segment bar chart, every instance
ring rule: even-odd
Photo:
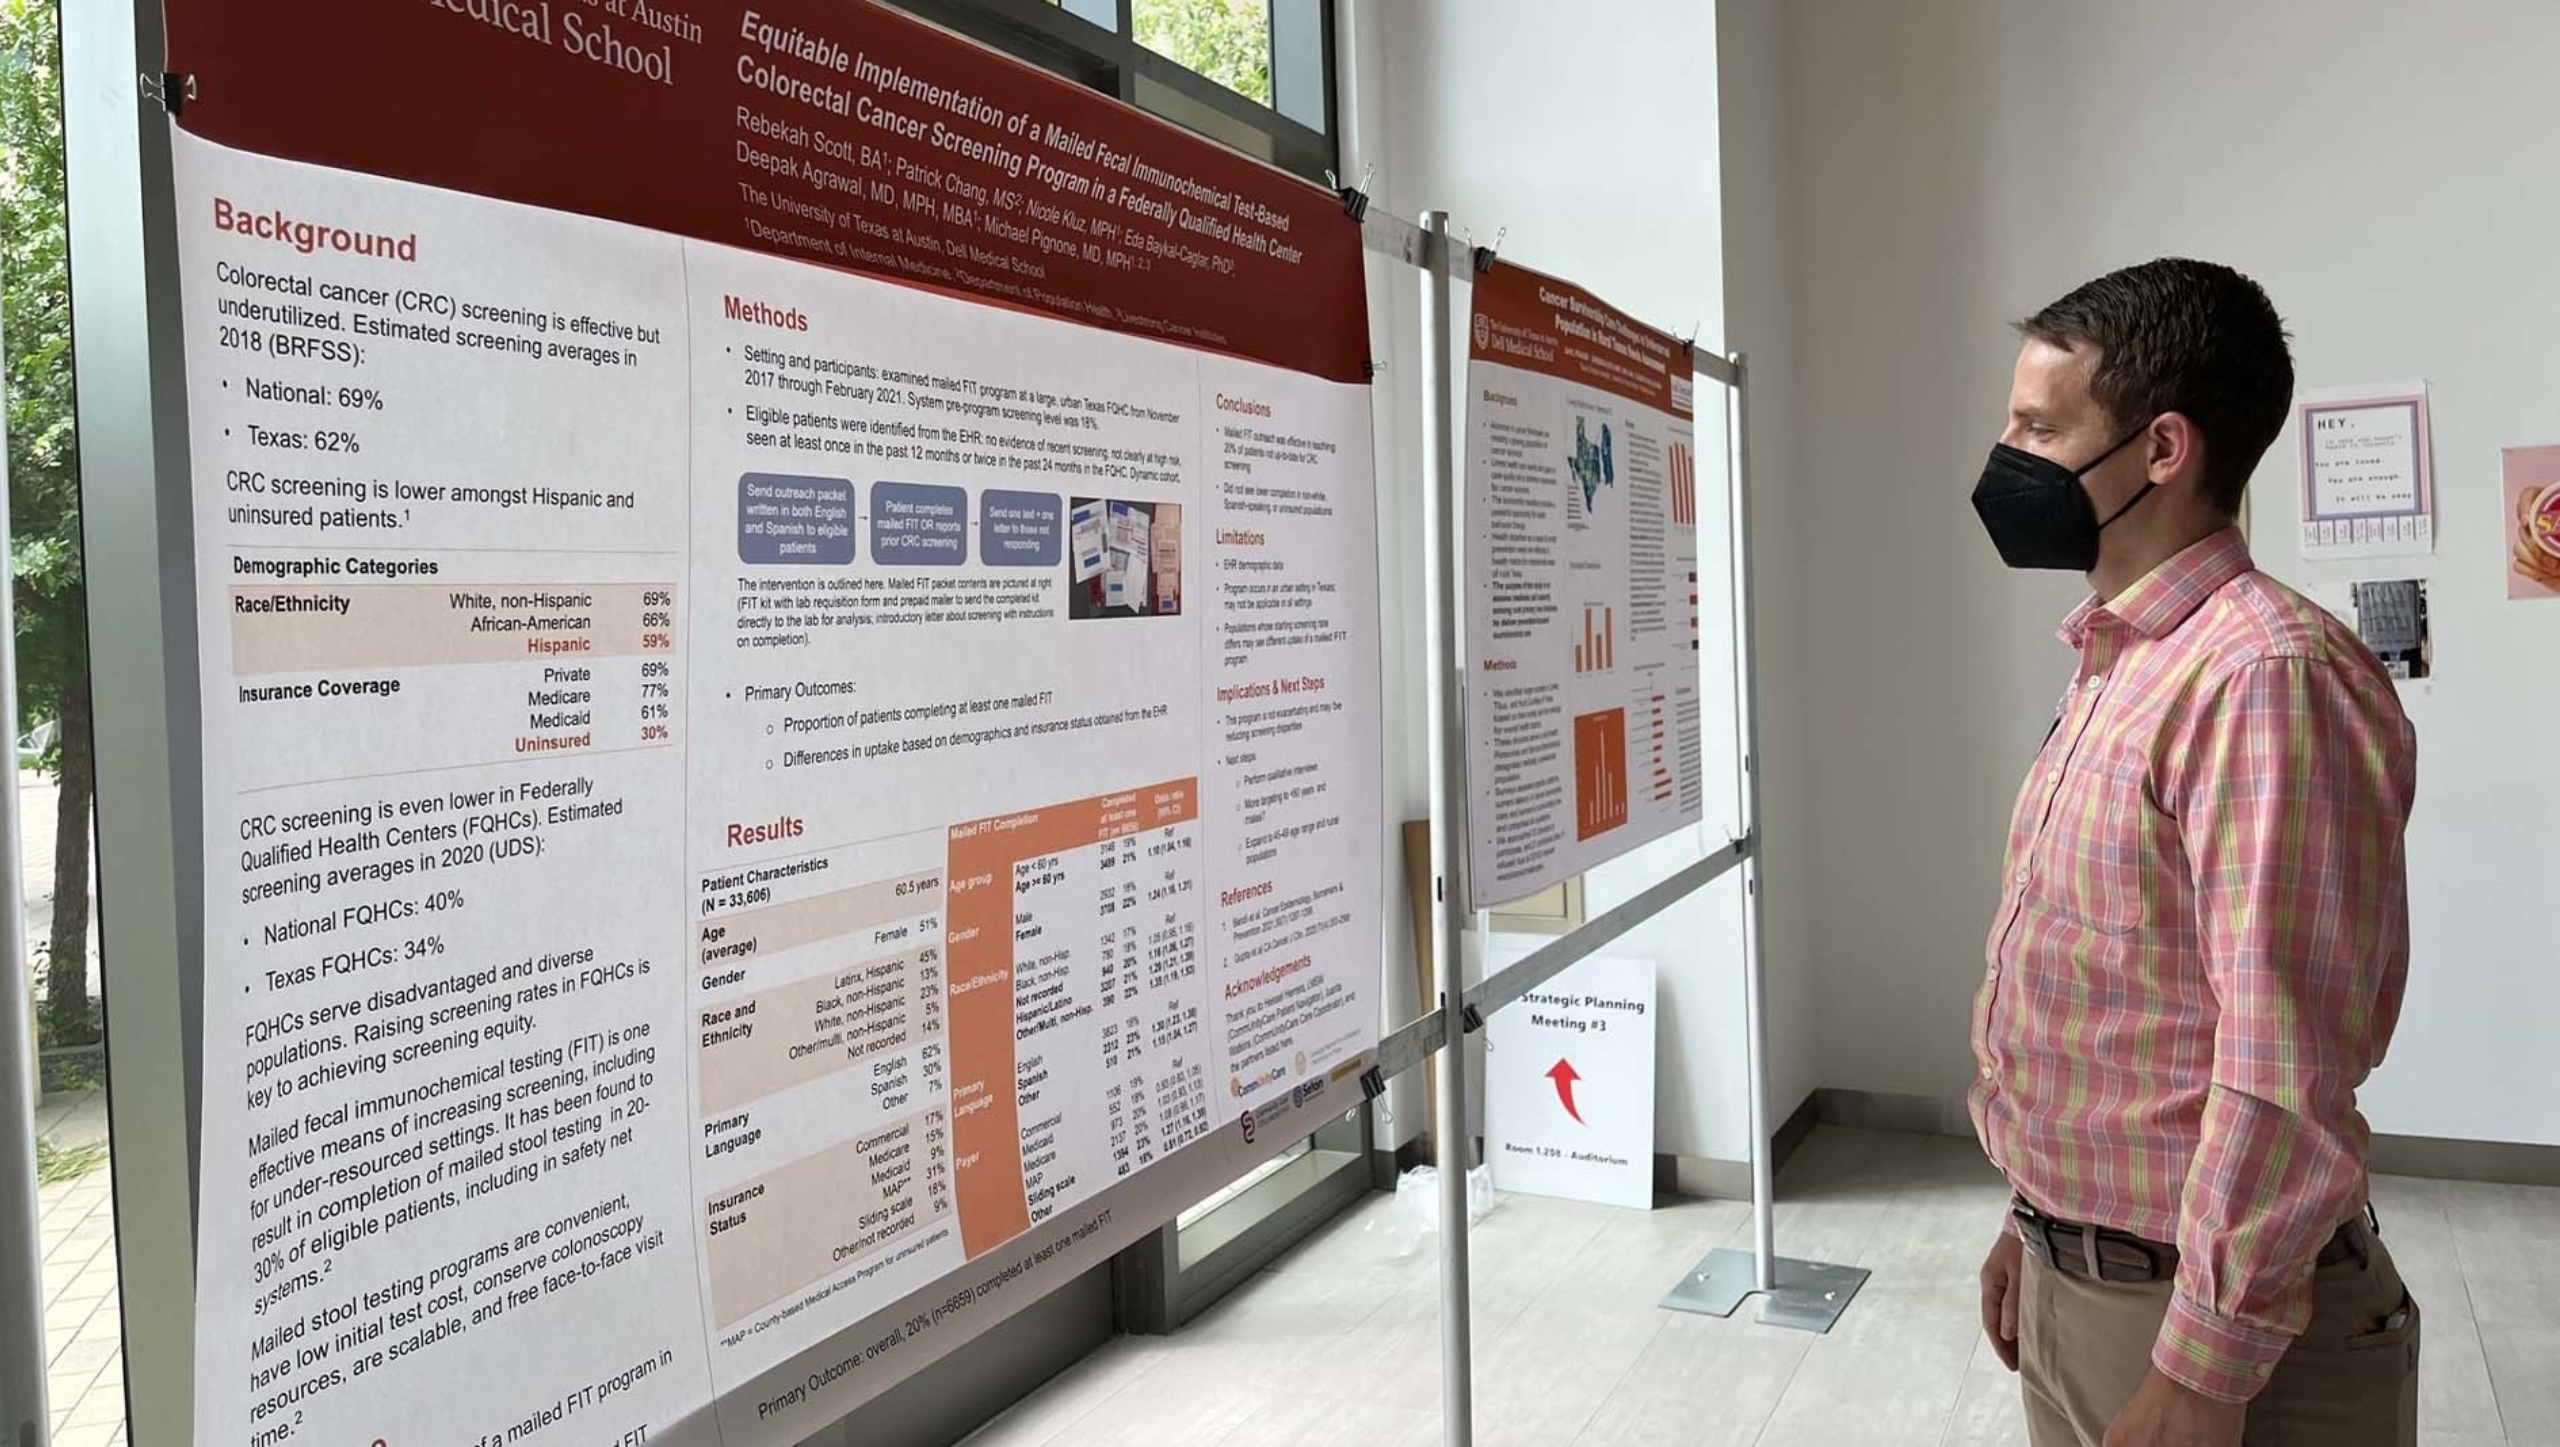
[[[1583,607],[1583,639],[1574,646],[1574,669],[1577,674],[1608,671],[1615,664],[1614,606],[1587,605]]]
[[[1574,721],[1574,750],[1578,839],[1588,839],[1624,825],[1629,817],[1626,769],[1626,717],[1624,708],[1614,708],[1577,716]]]

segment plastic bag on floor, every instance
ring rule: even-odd
[[[1401,1254],[1410,1254],[1431,1243],[1439,1227],[1440,1193],[1437,1168],[1424,1164],[1399,1176],[1392,1208],[1372,1220],[1371,1228],[1388,1236]],[[1468,1212],[1470,1227],[1481,1220],[1496,1204],[1488,1166],[1477,1166],[1467,1173]]]

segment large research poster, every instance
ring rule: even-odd
[[[1690,366],[1682,345],[1568,283],[1504,262],[1476,280],[1467,384],[1468,714],[1472,893],[1479,908],[1530,895],[1701,818],[1697,480]]]
[[[1357,234],[1328,196],[866,4],[674,8],[596,2],[171,5],[172,54],[200,86],[173,139],[192,460],[204,775],[204,1033],[196,1334],[199,1443],[794,1442],[1114,1250],[1356,1097],[1343,1083],[1376,1044],[1378,698],[1373,504]],[[1094,541],[1130,576],[1105,605],[1080,560]]]

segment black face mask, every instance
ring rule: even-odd
[[[1973,506],[2004,562],[2011,568],[2090,572],[2100,560],[2100,533],[2157,490],[2149,483],[2112,515],[2101,521],[2081,478],[2148,431],[2147,422],[2076,471],[2050,459],[2002,443],[1995,445],[1972,495]]]

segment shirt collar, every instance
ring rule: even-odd
[[[2118,623],[2151,640],[2165,637],[2190,618],[2205,601],[2230,582],[2254,569],[2246,541],[2237,527],[2229,527],[2193,544],[2111,599],[2088,598],[2065,619],[2059,636],[2076,649],[2101,622]]]

